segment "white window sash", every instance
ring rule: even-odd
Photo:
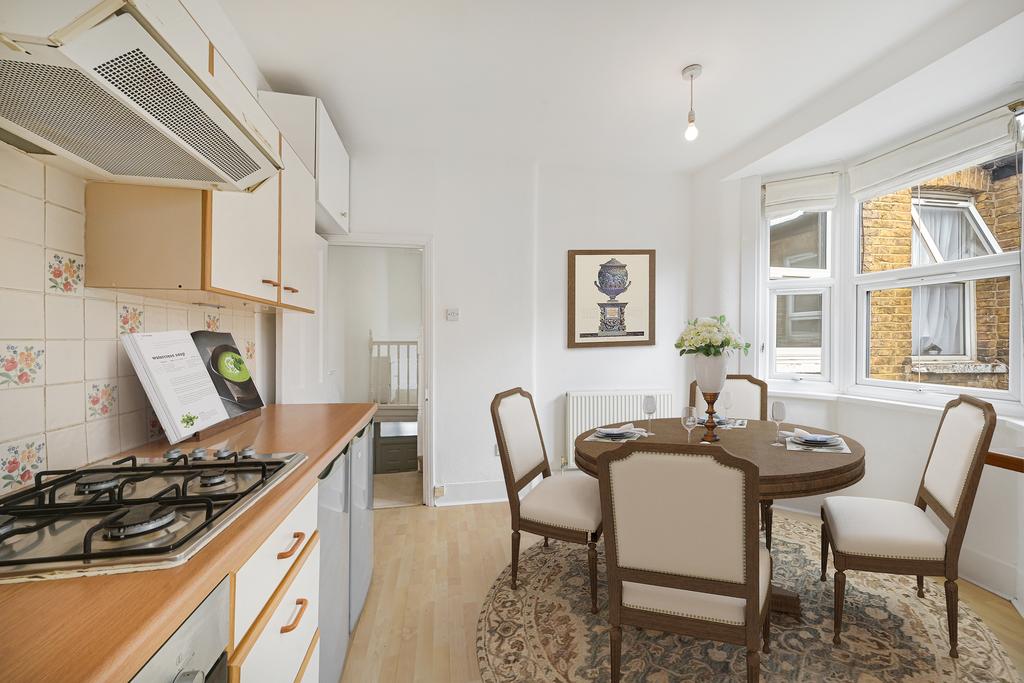
[[[831,301],[834,284],[830,281],[826,283],[818,282],[785,283],[784,287],[778,282],[771,283],[767,290],[769,311],[767,348],[768,374],[769,379],[797,380],[818,383],[831,383]],[[781,298],[786,296],[820,294],[822,298],[821,319],[821,374],[788,373],[776,371],[777,363],[776,343],[777,333],[777,307]]]

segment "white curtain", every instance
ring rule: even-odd
[[[964,347],[964,283],[945,283],[941,284],[920,286],[913,288],[912,320],[913,336],[912,355],[963,355],[967,352]]]

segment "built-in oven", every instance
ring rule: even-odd
[[[132,683],[228,683],[227,650],[230,644],[230,578],[225,578],[196,609],[132,679]]]

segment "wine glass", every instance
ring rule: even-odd
[[[729,416],[731,409],[733,406],[731,391],[722,391],[716,404],[723,410],[722,421],[723,426],[727,427],[731,425],[732,420]]]
[[[784,421],[786,416],[785,404],[781,401],[774,401],[771,406],[771,419],[776,425],[777,430],[776,439],[771,445],[779,448],[785,444],[781,442],[781,425]]]
[[[652,426],[652,418],[657,410],[657,401],[655,396],[651,395],[645,395],[643,398],[642,408],[644,413],[647,417],[648,423],[648,427],[647,429],[648,435],[653,435]]]
[[[696,408],[692,406],[686,408],[682,421],[683,426],[687,432],[687,443],[690,444],[692,430],[698,425],[697,418]]]

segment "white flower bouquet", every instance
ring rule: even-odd
[[[680,355],[691,354],[697,354],[705,356],[720,356],[731,350],[741,350],[745,354],[749,352],[750,344],[744,341],[727,323],[725,316],[697,318],[690,321],[675,343]]]

